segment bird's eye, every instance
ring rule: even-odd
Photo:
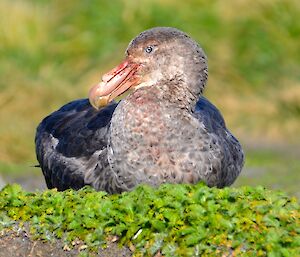
[[[153,50],[153,46],[148,46],[144,49],[146,53],[151,53]]]

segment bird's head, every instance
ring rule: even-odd
[[[177,29],[168,27],[158,27],[144,31],[131,41],[126,51],[126,57],[124,61],[116,67],[102,76],[102,81],[90,89],[89,96],[90,103],[97,109],[106,105],[115,98],[130,89],[133,90],[143,87],[156,85],[161,81],[170,81],[173,83],[165,83],[170,86],[180,84],[185,90],[189,90],[194,95],[199,96],[203,91],[207,78],[207,60],[203,51],[196,42],[184,33]]]

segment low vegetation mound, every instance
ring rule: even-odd
[[[106,244],[108,239],[113,237],[118,238],[120,244],[127,245],[131,249],[135,249],[135,255],[164,256],[220,256],[224,254],[232,256],[300,256],[300,206],[295,197],[291,198],[280,192],[269,191],[261,187],[224,188],[224,189],[209,188],[202,184],[194,185],[172,185],[166,184],[157,189],[146,186],[141,186],[130,192],[123,193],[119,195],[109,195],[104,192],[97,192],[88,187],[78,191],[69,190],[62,192],[51,190],[33,193],[24,191],[19,185],[8,185],[0,193],[0,229],[9,228],[16,224],[29,224],[31,236],[37,239],[48,240],[61,239],[72,248],[72,242],[77,240],[84,241],[86,253]]]

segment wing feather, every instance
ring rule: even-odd
[[[82,187],[86,184],[85,177],[87,173],[91,174],[96,167],[98,161],[106,163],[106,149],[108,141],[108,131],[111,118],[117,104],[113,103],[97,111],[89,103],[87,99],[81,99],[69,103],[65,105],[45,118],[39,125],[37,129],[35,141],[37,158],[42,169],[48,187],[52,188],[56,187],[59,190],[64,190],[68,188],[78,189]]]

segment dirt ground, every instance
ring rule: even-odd
[[[67,246],[62,244],[64,243],[60,240],[56,240],[55,242],[45,242],[38,240],[32,240],[26,230],[15,227],[13,230],[5,231],[5,230],[0,232],[0,257],[69,257],[78,256],[85,251],[85,246],[80,242],[75,242],[72,250]],[[128,257],[132,256],[132,252],[128,248],[124,247],[119,247],[116,241],[108,244],[107,248],[103,249],[99,249],[98,253],[99,254],[95,253],[88,256],[114,257]]]

